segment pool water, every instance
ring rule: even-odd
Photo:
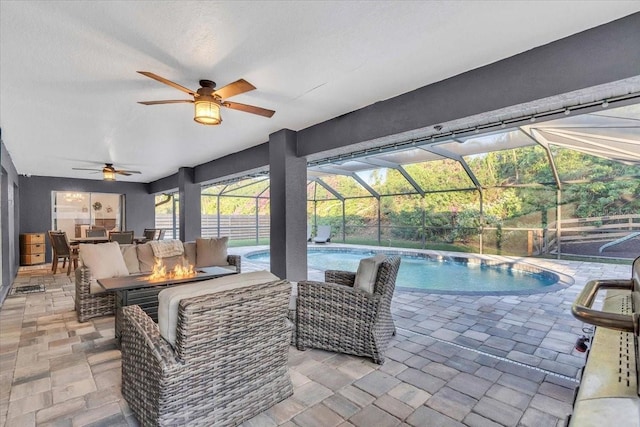
[[[535,272],[520,270],[516,267],[494,266],[476,262],[467,262],[466,258],[446,259],[441,259],[418,256],[403,255],[396,283],[397,287],[407,288],[444,293],[519,293],[529,291],[543,291],[545,287],[555,284],[558,280],[558,276],[552,273],[544,272]],[[368,251],[340,250],[332,250],[313,250],[308,252],[308,264],[310,268],[325,270],[329,269],[350,271],[355,272],[362,258],[373,256],[373,252]],[[263,251],[247,255],[248,259],[257,262],[269,263],[269,251]]]

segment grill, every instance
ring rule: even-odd
[[[632,268],[632,278],[628,280],[595,280],[588,283],[572,305],[572,312],[575,317],[584,322],[596,326],[591,345],[576,394],[573,411],[568,423],[571,427],[619,426],[640,427],[640,390],[638,386],[638,373],[640,369],[640,350],[638,338],[640,311],[640,257],[634,261]],[[599,291],[606,291],[602,310],[594,310],[592,306]]]

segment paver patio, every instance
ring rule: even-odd
[[[289,364],[295,395],[243,424],[247,426],[503,426],[561,426],[571,409],[576,374],[584,363],[584,355],[572,349],[576,338],[582,334],[582,324],[570,316],[569,309],[578,292],[588,280],[599,278],[629,278],[629,265],[524,259],[528,262],[572,276],[576,284],[555,292],[513,296],[459,296],[396,291],[392,308],[398,332],[387,353],[386,364],[379,366],[366,359],[316,350],[301,352],[291,346]],[[77,322],[73,301],[73,279],[63,274],[52,275],[44,268],[20,272],[14,286],[44,285],[44,292],[7,297],[0,311],[0,425],[15,426],[124,426],[138,424],[120,393],[120,353],[114,342],[114,318],[110,316],[83,323]],[[243,272],[262,267],[243,260]],[[320,272],[312,271],[309,277],[317,279]]]

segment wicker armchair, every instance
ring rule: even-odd
[[[161,335],[158,326],[137,306],[123,307],[122,354],[122,393],[141,426],[236,426],[292,395],[293,391],[287,367],[290,335],[290,328],[286,320],[291,285],[286,279],[269,282],[182,299],[179,304],[176,341],[173,348]]]
[[[371,357],[375,363],[384,364],[384,353],[395,330],[390,308],[400,261],[400,257],[388,257],[379,266],[373,294],[353,288],[355,273],[332,270],[325,271],[325,282],[302,281],[298,283],[296,323],[296,344],[299,350],[303,350],[309,347],[350,354]]]
[[[92,318],[115,314],[115,296],[112,292],[90,293],[92,277],[90,269],[85,266],[81,266],[75,270],[75,308],[79,322],[86,322]]]

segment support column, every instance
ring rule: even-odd
[[[307,280],[307,241],[306,188],[307,166],[306,158],[297,156],[297,133],[288,129],[284,129],[269,135],[270,190],[270,252],[271,272],[279,277],[294,281]]]
[[[201,236],[201,189],[199,184],[194,183],[195,171],[193,168],[181,167],[178,172],[179,204],[179,237],[183,242],[192,241]]]

